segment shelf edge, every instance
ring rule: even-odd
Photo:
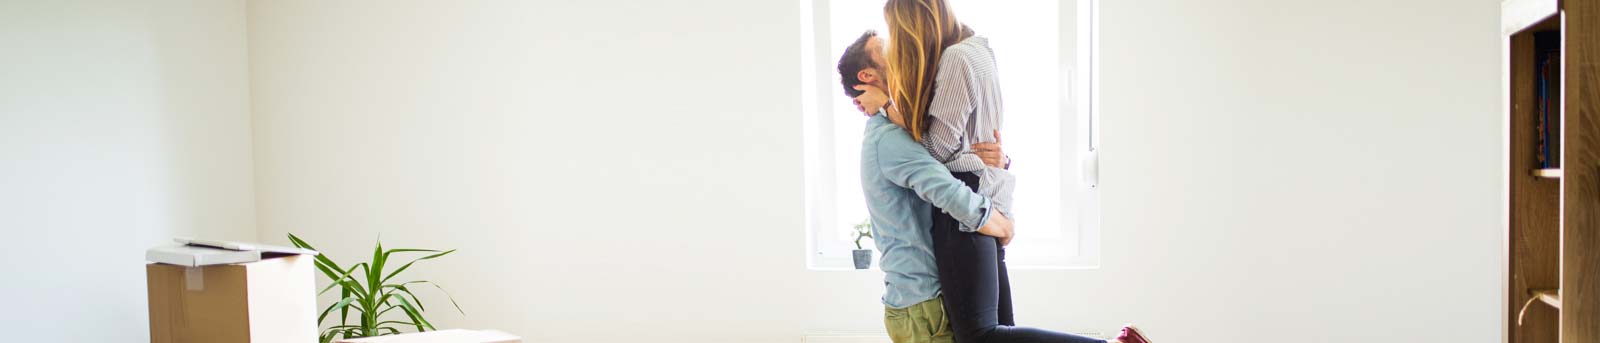
[[[1530,291],[1531,295],[1546,304],[1556,309],[1561,309],[1561,302],[1560,291],[1557,289],[1546,290]]]

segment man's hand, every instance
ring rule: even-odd
[[[989,236],[995,237],[1000,240],[1002,246],[1008,245],[1010,241],[1014,236],[1012,221],[1000,211],[995,211],[984,226],[979,228],[978,233]]]
[[[865,84],[855,86],[852,88],[865,92],[854,98],[853,102],[862,113],[870,115],[877,113],[888,103],[888,98],[884,90],[874,86]]]
[[[972,152],[981,158],[986,165],[997,168],[1007,168],[1006,157],[1002,150],[999,132],[997,129],[993,134],[996,139],[995,143],[976,143],[971,146]]]

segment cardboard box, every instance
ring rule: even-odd
[[[154,343],[313,342],[318,341],[313,256],[291,255],[264,256],[257,262],[190,267],[157,263],[147,264],[147,288],[149,301],[150,341]]]
[[[339,340],[335,343],[521,343],[520,337],[499,331],[489,330],[472,330],[452,329],[426,332],[352,339]]]

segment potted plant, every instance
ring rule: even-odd
[[[872,225],[869,218],[860,223],[855,225],[853,235],[856,248],[852,253],[854,265],[856,269],[866,269],[871,266],[872,253],[873,249],[867,249],[862,246],[862,238],[872,239]]]
[[[410,287],[424,284],[435,287],[446,296],[458,311],[464,314],[453,298],[438,285],[427,280],[395,281],[395,277],[418,261],[432,259],[448,255],[456,250],[443,251],[427,249],[384,249],[379,241],[370,261],[342,267],[324,254],[315,255],[315,267],[332,281],[330,285],[320,291],[319,296],[336,287],[340,289],[340,300],[322,310],[318,318],[319,327],[329,315],[337,310],[339,317],[339,324],[324,329],[319,338],[320,343],[327,343],[336,338],[353,338],[400,334],[400,327],[411,326],[418,332],[436,330],[430,322],[424,318],[425,305]],[[392,255],[405,253],[429,253],[390,270],[385,268]],[[297,248],[318,250],[292,234],[287,237]],[[359,322],[349,323],[351,313],[356,315]]]

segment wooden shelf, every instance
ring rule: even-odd
[[[1559,5],[1558,0],[1504,0],[1501,5],[1501,21],[1503,34],[1510,35],[1528,29],[1553,16],[1559,12]]]
[[[1561,298],[1559,290],[1555,289],[1548,289],[1546,290],[1530,290],[1530,296],[1536,298],[1542,302],[1556,309],[1561,309]]]
[[[1550,179],[1560,179],[1563,173],[1561,168],[1545,168],[1543,169],[1537,169],[1533,170],[1532,175],[1536,177]]]

